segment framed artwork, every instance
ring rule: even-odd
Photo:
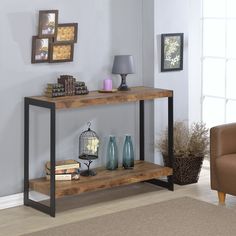
[[[73,61],[74,45],[73,43],[51,43],[50,46],[50,54],[49,61],[50,63],[65,62],[69,62]]]
[[[78,25],[77,23],[69,23],[65,24],[58,24],[56,36],[55,38],[55,42],[62,42],[77,43],[77,39]]]
[[[162,34],[161,37],[161,72],[175,71],[182,70],[183,70],[183,46],[184,34],[182,33],[176,33],[172,34]]]
[[[39,31],[38,33],[39,37],[43,38],[44,37],[54,37],[56,34],[58,22],[58,10],[48,10],[46,11],[39,11]]]
[[[49,62],[49,58],[50,42],[51,41],[50,38],[40,38],[37,36],[33,36],[32,39],[32,51],[31,62],[34,63],[38,63]]]

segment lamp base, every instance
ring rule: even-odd
[[[121,74],[121,83],[118,89],[118,91],[128,91],[131,89],[127,86],[126,82],[126,78],[127,74]]]

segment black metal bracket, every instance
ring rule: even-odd
[[[56,208],[55,191],[55,149],[56,127],[56,123],[55,104],[50,102],[42,101],[30,98],[25,98],[24,103],[24,206],[30,206],[53,217],[55,217]],[[29,137],[30,119],[29,112],[30,106],[34,106],[39,107],[50,109],[50,159],[51,167],[50,165],[51,170],[50,175],[50,206],[43,205],[42,203],[29,199],[29,142]]]
[[[140,143],[140,160],[145,160],[145,142],[144,144],[145,140],[145,122],[144,117],[145,119],[144,115],[145,113],[144,100],[140,100],[139,104],[140,104],[139,112],[140,114],[139,121],[139,125],[140,125],[139,129],[140,135],[139,133]]]
[[[170,168],[173,168],[173,95],[172,97],[168,97],[168,154],[170,162]],[[144,102],[142,99],[140,102],[140,160],[145,160],[144,154],[145,152],[144,147],[145,149],[145,144],[144,142],[145,138],[144,131],[145,133],[144,122],[144,112],[145,114],[144,107]],[[162,180],[158,179],[151,179],[153,180],[144,181],[161,187],[166,188],[171,191],[174,191],[173,175],[169,176],[167,176],[167,181]]]
[[[174,187],[172,183],[171,184],[171,180],[168,179],[170,178],[174,178],[171,176],[169,176],[167,177],[168,181],[166,181],[158,179],[153,179],[145,181],[145,182],[150,183],[154,185],[156,185],[160,187],[166,188],[171,191],[174,191]]]

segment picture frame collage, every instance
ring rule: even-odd
[[[31,62],[32,64],[37,63],[46,63],[44,62],[52,63],[69,62],[73,61],[74,51],[74,44],[77,43],[78,23],[66,23],[58,24],[58,14],[59,14],[58,10],[40,10],[39,13],[39,17],[38,36],[32,36],[32,49]]]

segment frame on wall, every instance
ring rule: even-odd
[[[64,42],[73,43],[77,43],[77,37],[78,27],[78,23],[66,23],[64,24],[58,24],[57,31],[55,39],[55,42]]]
[[[40,63],[49,62],[50,48],[51,39],[49,38],[41,38],[37,36],[33,36],[32,39],[32,51],[31,62],[34,63]]]
[[[32,36],[32,42],[31,63],[39,63],[50,62],[48,63],[72,62],[74,53],[74,44],[77,43],[78,23],[68,23],[58,24],[59,10],[39,10],[39,17],[38,36]]]
[[[162,34],[161,37],[161,72],[176,71],[183,70],[183,48],[184,34],[182,33],[173,33],[171,34]]]
[[[39,37],[55,37],[57,29],[58,21],[58,10],[45,10],[41,11],[43,10],[39,11],[39,24],[38,33]]]
[[[65,43],[51,43],[50,46],[49,62],[52,63],[65,62],[69,62],[73,61],[74,48],[74,44],[73,43],[69,43],[63,42]]]

